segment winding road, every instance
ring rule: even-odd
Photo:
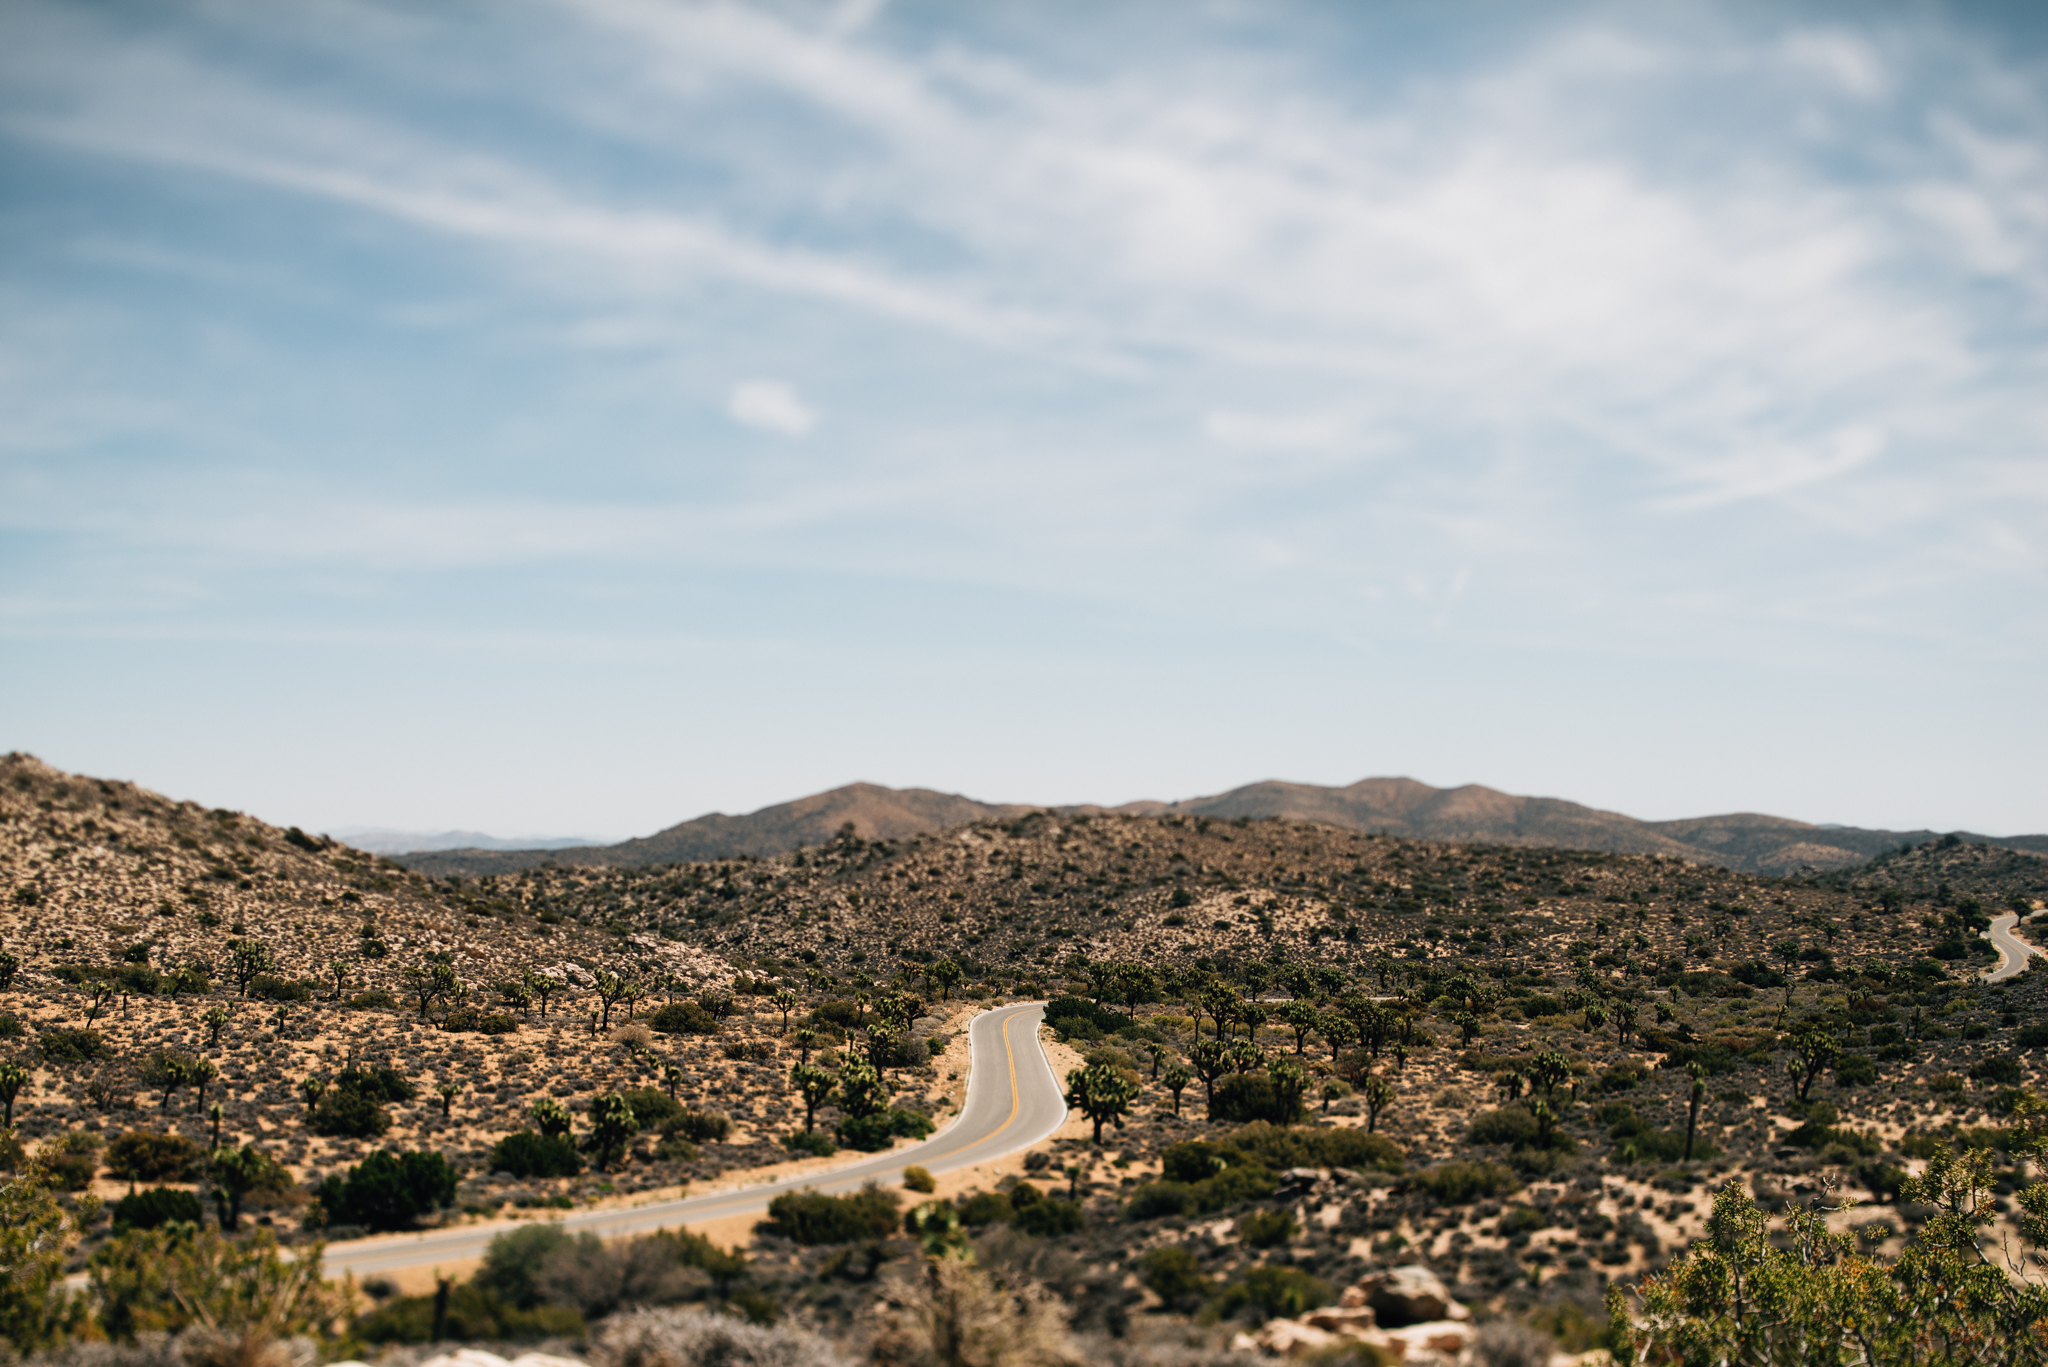
[[[924,1143],[797,1176],[700,1196],[571,1213],[560,1220],[567,1230],[612,1239],[765,1211],[773,1196],[806,1189],[835,1195],[854,1190],[870,1180],[889,1186],[900,1182],[903,1168],[919,1164],[935,1174],[981,1163],[1030,1146],[1059,1128],[1066,1116],[1062,1090],[1038,1042],[1043,1002],[1000,1007],[975,1016],[970,1024],[970,1066],[967,1102],[955,1123]],[[329,1245],[324,1253],[327,1277],[385,1275],[423,1267],[449,1265],[480,1258],[492,1237],[529,1222],[500,1221],[410,1235],[384,1236]]]
[[[2043,955],[2043,951],[2020,939],[2012,932],[2019,919],[2016,914],[2008,913],[1994,918],[1985,934],[2001,956],[1998,965],[1984,974],[1985,980],[1989,982],[2003,981],[2024,971],[2031,956]]]

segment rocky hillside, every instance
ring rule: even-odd
[[[1374,778],[1339,788],[1271,781],[1174,803],[1143,801],[1112,808],[1084,805],[1044,809],[1051,817],[1107,816],[1285,819],[1411,839],[1665,855],[1751,873],[1787,875],[1850,868],[1884,852],[1936,839],[1933,831],[1900,832],[1819,826],[1767,815],[1736,814],[1651,823],[1557,799],[1520,797],[1474,784],[1443,790],[1407,778]],[[504,874],[552,863],[594,867],[633,867],[690,861],[774,856],[825,843],[847,828],[865,840],[900,840],[968,822],[1010,819],[1038,809],[1012,804],[992,804],[924,789],[895,790],[863,782],[737,817],[715,813],[615,845],[539,850],[441,849],[402,856],[406,866],[437,875]],[[1969,840],[2048,855],[2048,836],[1964,837]]]

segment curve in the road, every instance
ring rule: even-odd
[[[2026,969],[2030,957],[2045,954],[2042,950],[2019,938],[2012,930],[2020,918],[2015,914],[2007,913],[1994,918],[1985,934],[1999,954],[1999,963],[1984,974],[1986,982],[1998,982],[2015,976]]]
[[[712,1194],[566,1215],[561,1222],[568,1230],[611,1239],[763,1211],[774,1196],[806,1189],[832,1194],[854,1190],[868,1182],[896,1185],[907,1166],[920,1165],[936,1174],[988,1161],[1030,1146],[1058,1129],[1067,1115],[1062,1091],[1037,1040],[1043,1002],[1000,1007],[977,1015],[970,1024],[970,1071],[967,1101],[956,1121],[930,1140],[821,1171]],[[528,1222],[497,1222],[413,1235],[330,1244],[325,1253],[325,1274],[365,1276],[480,1258],[492,1237]]]

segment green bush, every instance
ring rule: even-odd
[[[25,1029],[20,1019],[10,1013],[0,1012],[0,1039],[11,1039],[24,1037]]]
[[[694,1162],[700,1157],[700,1151],[697,1145],[677,1135],[665,1135],[657,1143],[652,1154],[657,1162]]]
[[[2023,1072],[2018,1056],[2007,1054],[1990,1057],[1981,1061],[1969,1068],[1969,1076],[1973,1081],[1987,1082],[1997,1086],[2019,1087],[2023,1080]]]
[[[203,1221],[204,1211],[196,1193],[180,1188],[155,1187],[138,1191],[122,1197],[112,1208],[113,1233],[117,1235],[128,1229],[153,1229],[168,1223],[181,1222],[197,1225]]]
[[[349,998],[348,1005],[353,1009],[362,1010],[379,1009],[388,1010],[396,1008],[397,1002],[389,992],[382,990],[370,990],[355,994]]]
[[[113,1057],[112,1049],[98,1032],[88,1029],[54,1029],[43,1034],[38,1043],[38,1050],[45,1061],[53,1065],[80,1064],[107,1060]]]
[[[518,1178],[546,1178],[575,1176],[583,1170],[583,1161],[574,1143],[567,1138],[542,1135],[530,1130],[523,1130],[502,1138],[493,1148],[489,1162],[491,1170],[507,1172]]]
[[[1857,1054],[1844,1054],[1834,1067],[1834,1079],[1837,1085],[1844,1087],[1866,1086],[1878,1081],[1878,1074],[1874,1063],[1868,1056]]]
[[[1471,1143],[1487,1145],[1506,1145],[1519,1148],[1534,1142],[1538,1128],[1535,1118],[1528,1109],[1517,1105],[1481,1112],[1468,1127],[1467,1138]]]
[[[138,1130],[124,1133],[112,1141],[106,1149],[105,1166],[110,1176],[124,1181],[180,1181],[195,1174],[204,1156],[200,1146],[184,1136]]]
[[[1161,1180],[1140,1184],[1132,1189],[1125,1201],[1124,1209],[1128,1219],[1145,1220],[1195,1213],[1200,1207],[1199,1198],[1191,1184],[1175,1180]]]
[[[472,1282],[454,1285],[447,1299],[441,1337],[455,1341],[503,1341],[582,1337],[586,1323],[577,1309],[541,1304],[525,1310],[507,1304]],[[397,1298],[355,1321],[353,1336],[368,1344],[423,1344],[434,1340],[435,1298],[432,1294]]]
[[[932,1133],[934,1127],[929,1117],[919,1112],[898,1108],[863,1117],[841,1119],[837,1127],[840,1139],[846,1146],[864,1152],[875,1152],[889,1148],[897,1137],[921,1139]]]
[[[1514,1171],[1500,1164],[1481,1162],[1446,1162],[1410,1175],[1403,1183],[1407,1189],[1427,1194],[1441,1204],[1458,1205],[1506,1194],[1519,1188],[1521,1183]]]
[[[1168,1311],[1188,1311],[1206,1299],[1211,1288],[1210,1279],[1202,1273],[1200,1261],[1185,1246],[1174,1244],[1152,1249],[1141,1261],[1141,1279],[1146,1288],[1154,1293]]]
[[[829,1156],[836,1152],[836,1146],[823,1130],[796,1131],[784,1137],[783,1145],[790,1153],[821,1157]]]
[[[1203,1181],[1219,1173],[1235,1162],[1244,1162],[1241,1152],[1218,1143],[1200,1140],[1172,1144],[1162,1153],[1162,1177],[1171,1182],[1184,1184]]]
[[[506,1012],[487,1012],[471,1007],[459,1007],[448,1012],[438,1024],[444,1032],[467,1032],[494,1036],[514,1033],[521,1027],[518,1018]]]
[[[897,1226],[897,1197],[871,1184],[851,1196],[839,1197],[809,1191],[784,1194],[770,1201],[769,1218],[757,1227],[762,1234],[808,1245],[834,1244],[889,1237]]]
[[[541,1271],[550,1256],[574,1243],[574,1238],[556,1221],[521,1226],[495,1236],[487,1246],[482,1265],[473,1277],[474,1284],[489,1295],[517,1309],[530,1309],[542,1302]]]
[[[330,1087],[312,1112],[310,1125],[314,1133],[322,1136],[367,1139],[380,1137],[391,1127],[390,1115],[376,1101],[360,1092]]]
[[[1249,1269],[1242,1278],[1225,1288],[1217,1303],[1218,1314],[1227,1317],[1243,1314],[1259,1322],[1273,1318],[1299,1316],[1329,1303],[1335,1295],[1328,1283],[1296,1268],[1261,1265]]]
[[[1397,1174],[1402,1169],[1404,1154],[1400,1147],[1385,1136],[1355,1128],[1302,1126],[1284,1127],[1255,1122],[1222,1136],[1218,1143],[1223,1150],[1233,1150],[1245,1160],[1256,1161],[1276,1170],[1305,1165],[1379,1170]]]
[[[417,1151],[398,1153],[386,1150],[373,1153],[350,1169],[346,1177],[330,1176],[320,1186],[317,1194],[330,1224],[364,1225],[375,1232],[408,1228],[420,1216],[453,1203],[456,1183],[455,1172],[439,1154]]]
[[[393,1068],[381,1067],[347,1069],[334,1077],[331,1089],[352,1092],[379,1103],[398,1103],[413,1100],[417,1094],[415,1086]]]
[[[2033,1049],[2048,1046],[2048,1021],[2035,1021],[2020,1027],[2016,1036],[2017,1044],[2023,1048]]]
[[[649,1027],[659,1032],[672,1035],[681,1034],[714,1035],[720,1032],[720,1024],[717,1018],[694,1001],[671,1002],[660,1008],[648,1018]]]
[[[977,1192],[955,1203],[960,1224],[973,1228],[993,1224],[1011,1224],[1018,1215],[1008,1194],[1001,1192]]]
[[[313,985],[302,981],[289,981],[266,973],[253,978],[248,985],[247,996],[260,1000],[277,1003],[305,1003],[314,1000]]]
[[[632,1108],[634,1116],[643,1130],[664,1130],[667,1125],[684,1114],[684,1108],[662,1091],[652,1088],[636,1088],[621,1093]]]
[[[1216,1081],[1209,1115],[1212,1120],[1235,1123],[1262,1121],[1278,1125],[1290,1125],[1303,1117],[1304,1110],[1299,1098],[1285,1098],[1274,1086],[1270,1077],[1263,1072],[1231,1074]]]
[[[1055,1237],[1079,1232],[1085,1220],[1080,1206],[1074,1202],[1050,1198],[1019,1205],[1017,1197],[1022,1192],[1036,1188],[1020,1188],[1012,1196],[1013,1206],[1017,1206],[1015,1228],[1036,1237]]]
[[[664,1133],[677,1135],[696,1144],[722,1142],[730,1135],[732,1124],[730,1117],[719,1111],[683,1110],[673,1123],[665,1127]]]
[[[1264,1249],[1283,1245],[1299,1231],[1291,1210],[1282,1208],[1272,1210],[1259,1210],[1246,1214],[1238,1223],[1238,1233],[1241,1240],[1248,1247]]]

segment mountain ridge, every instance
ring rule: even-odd
[[[1941,838],[1946,833],[1823,826],[1760,813],[1734,813],[1652,822],[1558,798],[1521,796],[1475,784],[1440,789],[1408,777],[1373,777],[1340,788],[1267,779],[1216,794],[1168,802],[1144,800],[1112,806],[993,803],[925,788],[896,789],[860,781],[737,816],[714,812],[615,844],[527,850],[447,849],[396,855],[396,862],[428,874],[468,876],[512,872],[549,862],[598,867],[629,867],[745,856],[767,857],[826,842],[848,823],[863,840],[898,840],[974,821],[1015,819],[1030,813],[1194,816],[1220,820],[1286,818],[1421,840],[1553,847],[1678,857],[1746,872],[1780,875],[1854,867],[1886,851]],[[1955,833],[1968,841],[2048,855],[2048,834],[1999,837]]]

